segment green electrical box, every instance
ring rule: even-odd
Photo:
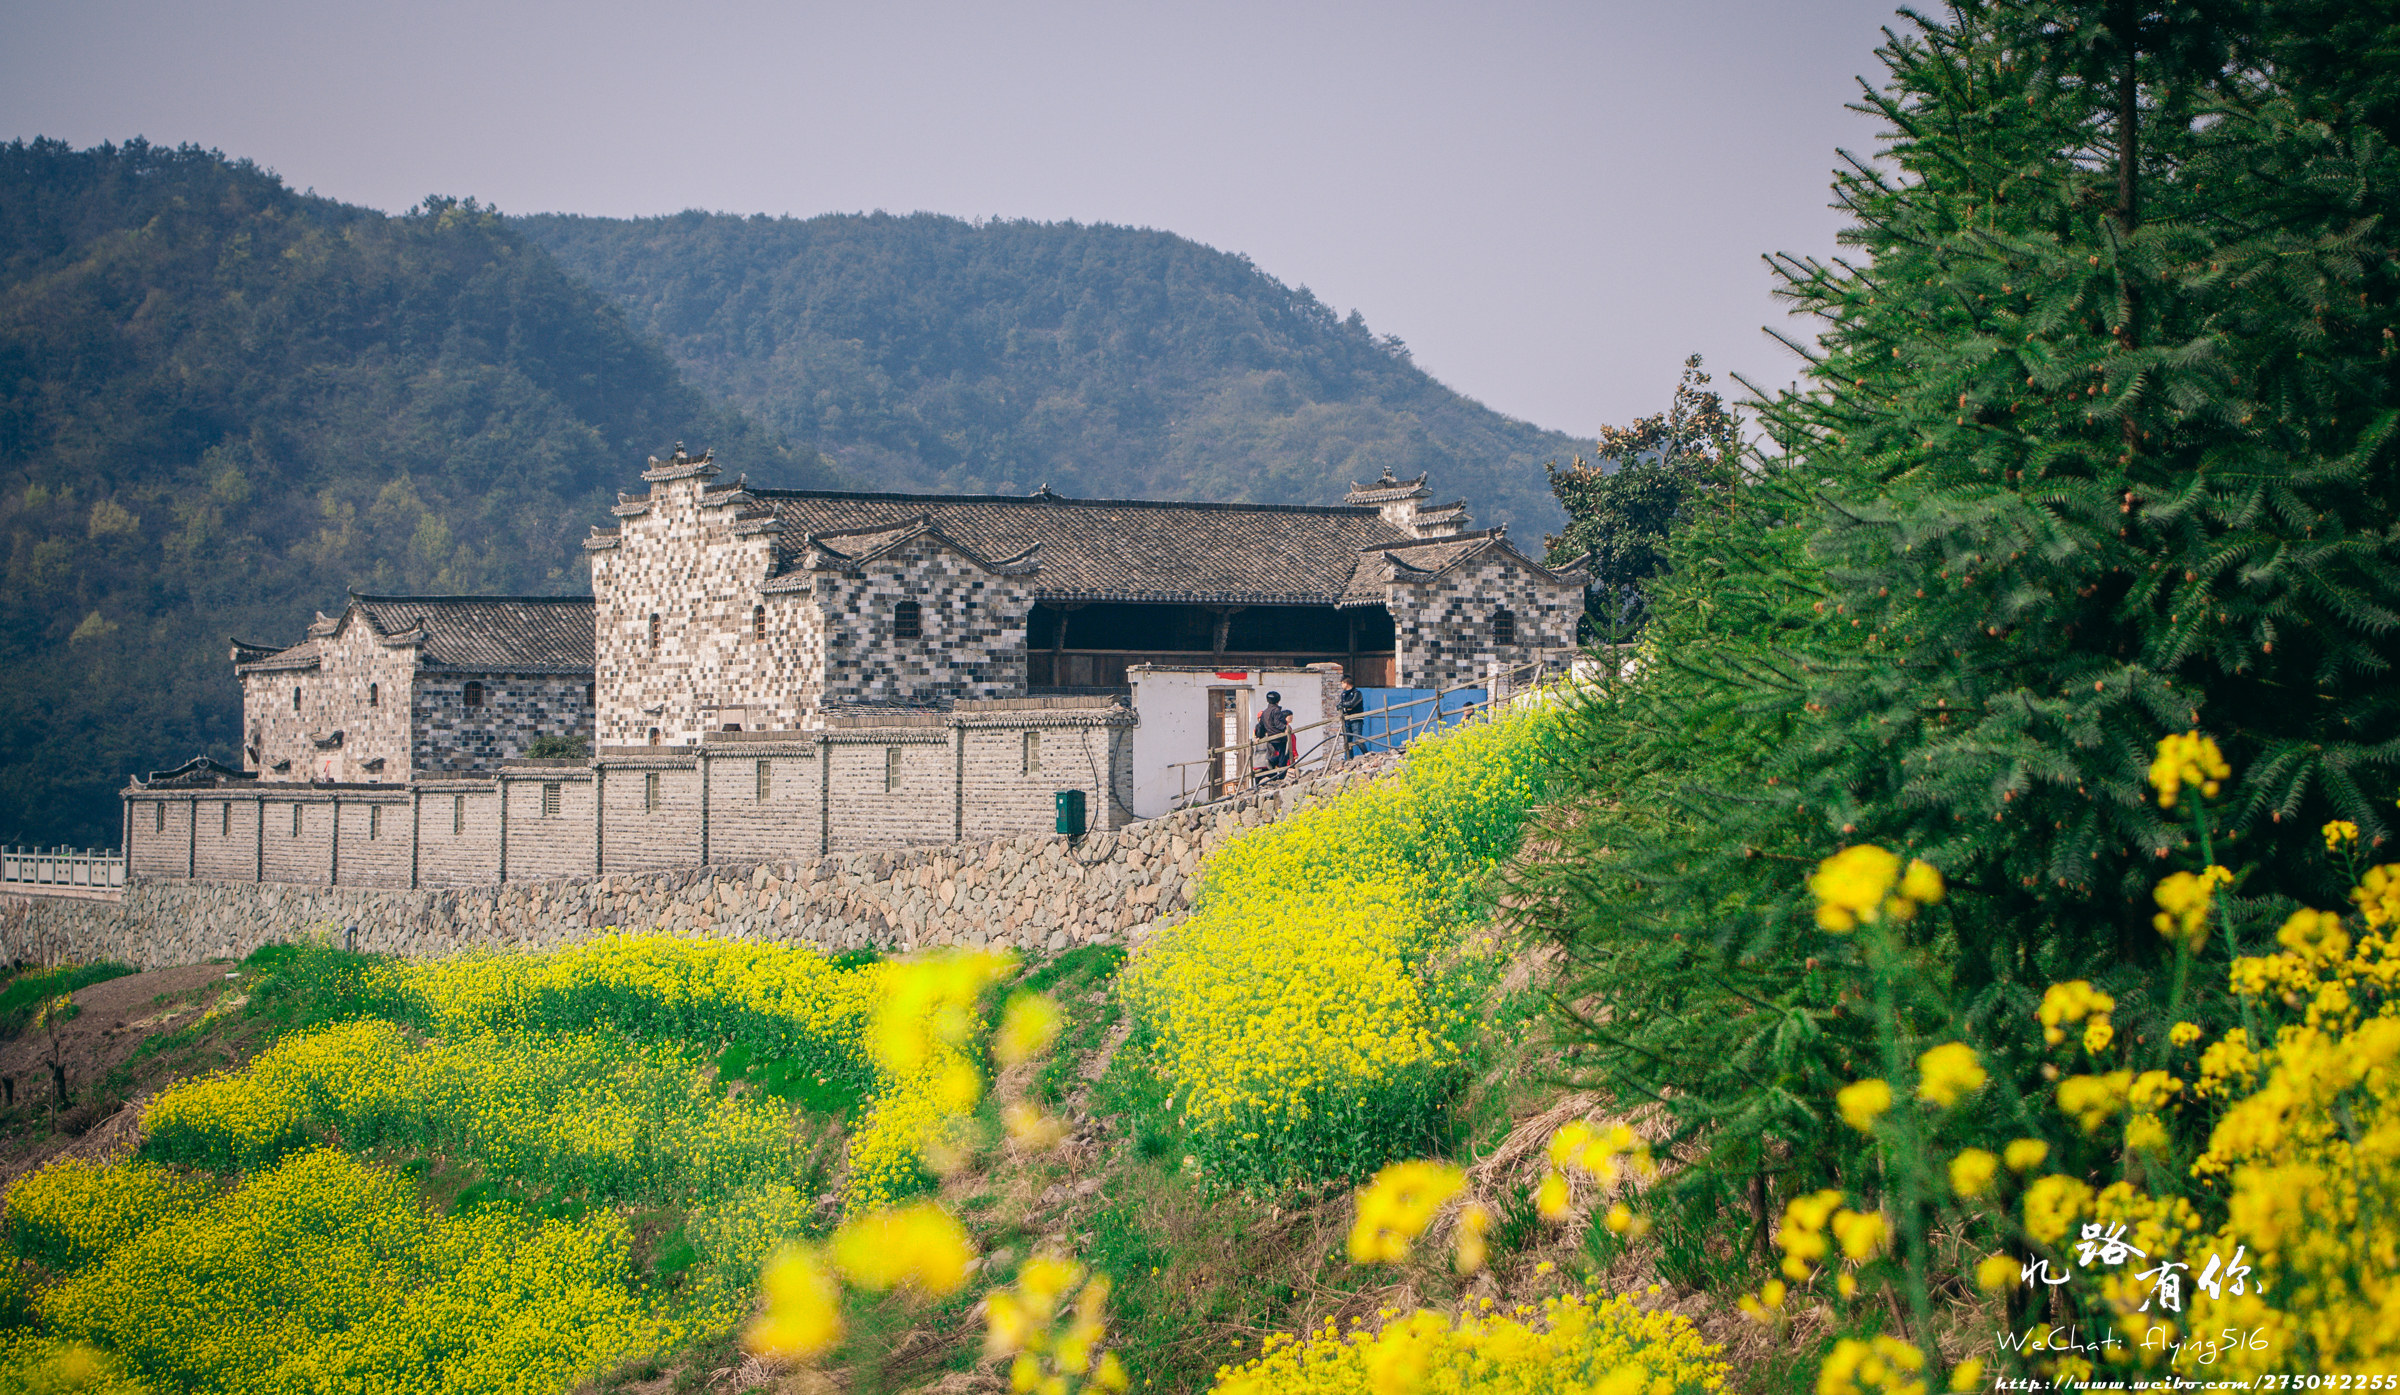
[[[1056,833],[1071,837],[1081,837],[1086,831],[1086,794],[1081,788],[1055,791]]]

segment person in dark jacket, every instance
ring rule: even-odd
[[[1265,740],[1268,766],[1271,771],[1282,771],[1290,766],[1294,758],[1294,735],[1291,731],[1292,713],[1280,705],[1280,692],[1270,691],[1266,694],[1267,706],[1260,711],[1254,723],[1254,737]]]
[[[1356,688],[1345,673],[1338,697],[1338,709],[1343,722],[1345,756],[1357,753],[1363,741],[1363,719],[1364,701],[1363,692]]]

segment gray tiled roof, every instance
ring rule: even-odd
[[[590,597],[395,597],[355,595],[337,625],[357,614],[385,639],[420,643],[420,662],[427,666],[474,672],[536,672],[591,673],[594,668],[594,603]],[[315,637],[271,653],[268,646],[235,640],[236,672],[265,672],[318,666],[322,639]]]
[[[236,670],[261,672],[304,669],[317,667],[320,661],[317,639],[309,639],[295,645],[280,649],[235,639],[234,643]]]
[[[1566,568],[1551,567],[1517,550],[1500,527],[1491,530],[1394,544],[1365,557],[1342,600],[1343,605],[1384,604],[1384,585],[1394,581],[1403,583],[1427,581],[1456,564],[1490,553],[1500,553],[1531,569],[1566,584],[1585,584],[1587,580],[1579,565]]]
[[[458,669],[514,672],[559,671],[591,672],[594,667],[594,602],[590,596],[542,597],[388,597],[353,595],[353,603],[383,636],[394,636],[423,629],[422,663]]]
[[[982,557],[1005,560],[1039,547],[1031,589],[1042,599],[1335,605],[1347,592],[1363,552],[1413,541],[1369,508],[1068,499],[1060,496],[948,496],[752,490],[750,507],[771,509],[777,521],[779,567],[804,564],[811,537],[893,528],[920,517]],[[860,544],[846,539],[830,550],[850,555]]]

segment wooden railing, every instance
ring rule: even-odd
[[[125,884],[126,862],[121,850],[54,848],[0,847],[0,889],[90,895],[120,891]]]

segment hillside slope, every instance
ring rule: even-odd
[[[240,717],[226,637],[291,638],[312,608],[336,608],[344,589],[567,592],[583,589],[575,543],[649,454],[685,437],[765,483],[825,482],[818,460],[708,400],[603,302],[484,208],[437,199],[401,218],[296,194],[270,173],[210,152],[133,143],[81,151],[40,140],[0,146],[0,680],[0,842],[116,844],[125,773],[179,761],[202,749],[229,757]]]
[[[934,215],[828,215],[804,220],[692,213],[637,221],[543,214],[513,222],[655,335],[689,376],[837,460],[851,476],[893,489],[1020,492],[1045,483],[1069,495],[1324,503],[1387,466],[1405,476],[1428,470],[1442,499],[1467,496],[1481,525],[1506,522],[1534,539],[1564,522],[1541,465],[1574,454],[1575,439],[1505,417],[1444,387],[1411,363],[1405,348],[1233,256],[1160,231],[1072,223],[970,222]]]

